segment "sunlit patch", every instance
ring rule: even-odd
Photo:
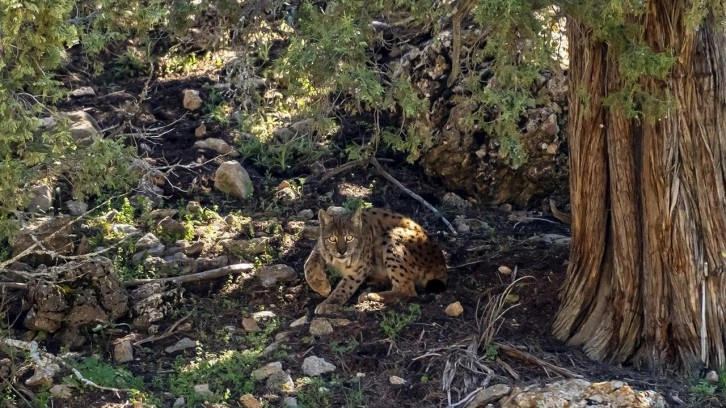
[[[361,312],[372,312],[379,311],[387,309],[387,306],[383,303],[375,301],[369,301],[360,302],[354,305],[355,310]]]

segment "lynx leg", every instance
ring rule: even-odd
[[[392,288],[390,291],[365,293],[359,296],[358,301],[360,303],[367,301],[374,301],[389,304],[410,297],[415,297],[417,294],[413,280],[409,279],[400,279],[396,278],[392,280]]]
[[[328,314],[335,313],[344,303],[348,301],[355,291],[359,288],[363,281],[363,278],[357,278],[346,274],[328,297],[316,307],[315,312],[317,314]]]
[[[323,296],[328,296],[331,292],[331,286],[327,276],[325,273],[325,263],[323,258],[317,250],[313,250],[307,259],[304,265],[304,274],[307,282],[311,289]]]

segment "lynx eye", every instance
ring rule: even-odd
[[[329,238],[328,236],[328,242],[329,240],[332,244],[333,243],[337,242],[337,237],[335,236],[330,236]]]
[[[351,235],[346,235],[345,237],[345,241],[348,242],[350,242],[354,240],[354,237]]]

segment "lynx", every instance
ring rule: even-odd
[[[320,234],[314,248],[304,264],[305,280],[315,292],[327,297],[315,310],[316,315],[334,313],[347,302],[364,281],[378,284],[391,282],[391,290],[377,293],[362,293],[357,302],[374,301],[389,303],[417,295],[416,286],[423,287],[430,292],[439,292],[445,290],[447,269],[444,255],[437,245],[416,222],[402,215],[380,209],[359,209],[351,214],[333,216],[321,209],[318,214],[320,225]],[[343,277],[333,291],[325,272],[326,266],[337,269]]]

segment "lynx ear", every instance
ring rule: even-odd
[[[320,209],[318,213],[318,218],[321,225],[321,227],[326,224],[330,223],[332,220],[332,216],[327,213],[324,209]]]
[[[356,209],[351,218],[351,221],[354,226],[359,228],[362,224],[362,207],[360,207]]]

